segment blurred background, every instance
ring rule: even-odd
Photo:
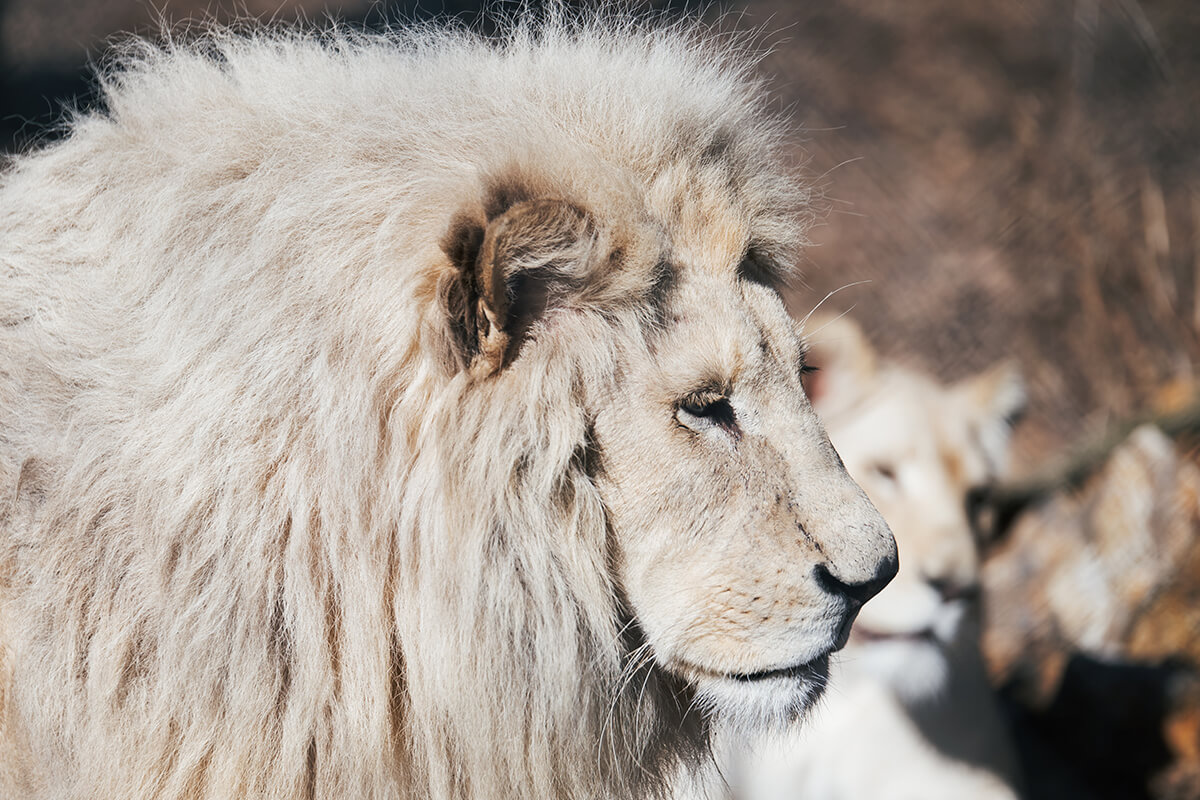
[[[1200,3],[1193,0],[1018,0],[979,4],[960,0],[758,0],[700,10],[680,1],[666,10],[699,13],[722,29],[751,31],[768,54],[761,63],[779,107],[797,127],[795,162],[825,189],[829,212],[812,234],[804,280],[788,299],[798,316],[841,287],[823,308],[850,312],[883,354],[952,382],[1006,357],[1017,360],[1029,385],[1030,409],[1017,429],[1012,480],[992,493],[998,526],[985,571],[985,657],[1021,749],[1032,798],[1200,798],[1200,377]],[[89,65],[116,33],[153,33],[186,20],[251,18],[381,27],[408,19],[451,15],[487,27],[476,3],[329,2],[322,0],[241,0],[235,10],[206,0],[0,0],[0,150],[15,152],[53,139],[64,108],[93,104]]]

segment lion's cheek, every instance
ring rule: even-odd
[[[740,558],[708,548],[676,546],[649,553],[628,553],[620,576],[624,590],[640,627],[661,665],[685,673],[690,667],[717,674],[749,673],[805,661],[832,647],[841,612],[819,588],[784,567],[764,571],[762,558],[754,559],[747,553]]]

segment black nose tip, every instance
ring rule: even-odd
[[[827,592],[845,597],[856,606],[861,606],[877,594],[890,582],[897,572],[898,566],[895,559],[886,559],[878,565],[875,572],[869,579],[859,582],[847,582],[838,577],[824,564],[818,564],[814,569],[816,581]]]

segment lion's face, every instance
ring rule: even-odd
[[[527,388],[551,371],[578,370],[580,414],[587,419],[590,474],[605,514],[605,551],[616,608],[637,651],[626,662],[689,685],[699,705],[718,716],[753,727],[789,719],[806,709],[825,683],[829,654],[844,645],[857,612],[896,572],[895,544],[883,519],[846,473],[802,391],[803,341],[776,291],[763,284],[746,259],[751,236],[735,215],[722,227],[719,204],[692,203],[694,218],[665,225],[644,214],[618,225],[576,204],[552,199],[530,199],[483,213],[453,228],[445,250],[462,269],[441,289],[453,314],[449,337],[461,368],[479,380],[507,379]]]
[[[606,504],[617,557],[616,576],[658,665],[695,686],[701,702],[717,713],[753,724],[790,717],[805,709],[824,685],[829,654],[844,644],[860,604],[882,586],[895,571],[891,534],[858,487],[847,476],[800,387],[802,349],[799,334],[774,291],[730,274],[684,276],[666,307],[666,324],[641,358],[633,359],[594,417],[601,467],[597,482]]]

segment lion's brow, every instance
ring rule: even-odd
[[[647,286],[646,297],[646,305],[649,311],[648,319],[651,330],[664,328],[666,324],[667,308],[669,299],[679,276],[679,268],[666,259],[659,261],[652,269]]]
[[[784,284],[787,273],[786,269],[778,264],[767,255],[763,247],[754,243],[749,243],[746,248],[736,268],[737,277],[744,281],[761,285],[777,290]]]

